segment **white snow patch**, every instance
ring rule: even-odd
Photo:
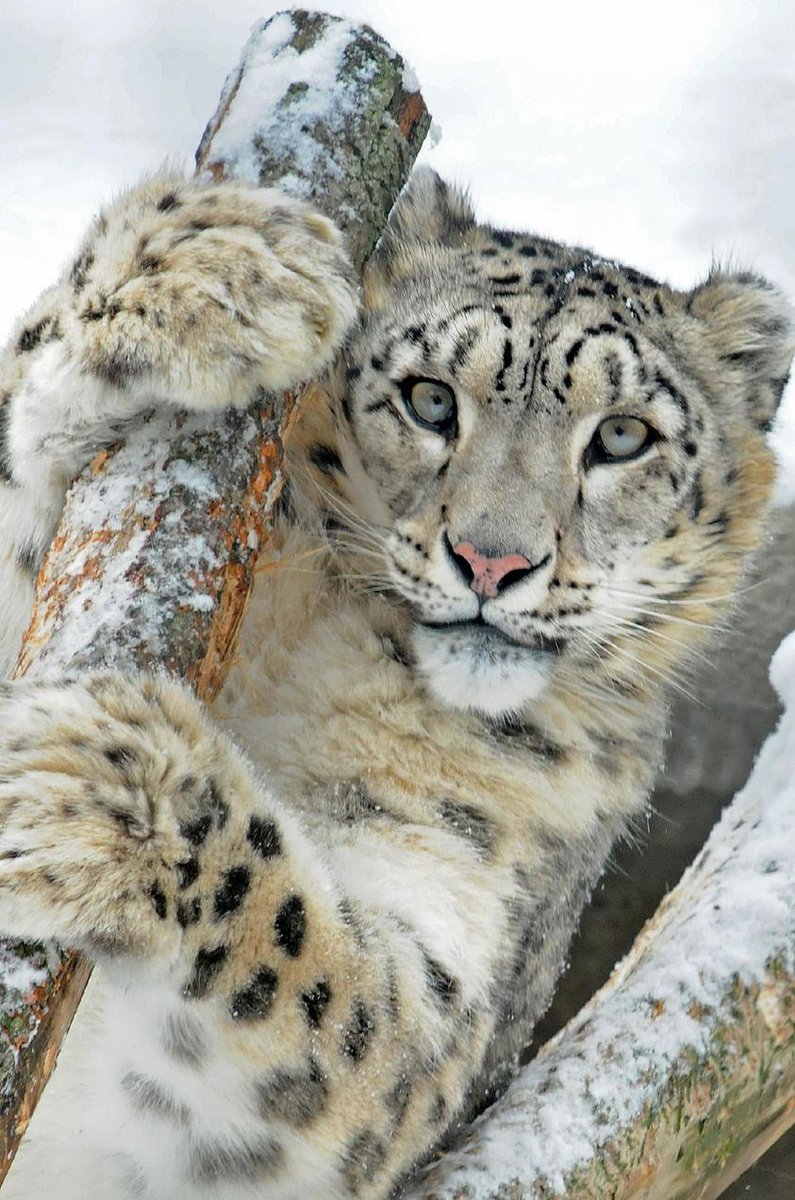
[[[8,945],[4,944],[0,948],[0,988],[4,989],[4,993],[15,992],[19,997],[29,994],[35,987],[43,985],[48,980],[48,973],[46,965],[37,966],[28,959],[19,958],[14,955]]]
[[[402,88],[408,93],[413,93],[421,90],[421,86],[419,80],[415,71],[408,63],[404,63],[402,75]]]
[[[278,179],[279,187],[301,197],[307,197],[317,161],[322,158],[325,170],[333,172],[337,164],[330,158],[328,145],[317,142],[311,132],[320,123],[331,136],[342,130],[348,113],[355,111],[361,92],[361,72],[357,81],[345,82],[339,78],[344,52],[360,27],[346,20],[330,20],[324,32],[313,45],[300,52],[289,43],[296,30],[291,14],[284,13],[274,20],[254,27],[237,69],[225,86],[227,94],[239,83],[221,126],[213,138],[213,159],[223,159],[235,177],[258,184],[263,145],[275,159],[289,162],[293,168]]]

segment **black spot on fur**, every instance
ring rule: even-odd
[[[255,1020],[267,1016],[271,1009],[278,987],[278,974],[268,966],[262,966],[253,975],[246,986],[231,997],[229,1007],[232,1018],[236,1020]]]
[[[175,864],[175,868],[178,876],[178,887],[182,890],[189,888],[196,880],[200,873],[200,864],[198,859],[194,854],[187,859]]]
[[[17,552],[16,559],[17,565],[21,570],[35,579],[38,573],[42,557],[42,553],[38,546],[32,542],[28,542],[21,547]]]
[[[305,1013],[309,1026],[314,1029],[320,1028],[323,1016],[332,998],[330,986],[326,980],[320,980],[300,995],[300,1001]]]
[[[212,827],[212,818],[210,814],[204,814],[191,820],[181,822],[179,826],[179,830],[182,837],[192,845],[196,847],[203,845]]]
[[[189,1123],[190,1113],[186,1106],[178,1102],[156,1081],[138,1072],[130,1071],[123,1078],[121,1082],[122,1088],[129,1098],[134,1108],[141,1112],[164,1118],[183,1125]]]
[[[189,1014],[172,1010],[167,1016],[163,1028],[163,1043],[166,1053],[175,1061],[194,1067],[199,1067],[205,1059],[206,1050],[202,1037],[200,1024]]]
[[[267,1120],[282,1120],[294,1126],[301,1127],[316,1119],[324,1109],[328,1092],[327,1081],[316,1062],[310,1062],[308,1068],[302,1071],[275,1070],[267,1078],[256,1085],[257,1100],[259,1116]]]
[[[509,716],[488,720],[488,726],[495,740],[514,746],[525,748],[533,754],[550,762],[558,762],[565,756],[561,746],[535,725]],[[582,610],[561,608],[557,611],[559,616],[568,615]]]
[[[178,901],[176,908],[176,918],[180,927],[184,929],[196,923],[201,919],[202,909],[200,897],[196,896],[187,901]]]
[[[221,883],[214,896],[214,915],[217,920],[229,915],[238,909],[249,890],[251,874],[249,868],[243,865],[237,865],[227,869]]]
[[[714,518],[707,522],[707,526],[712,533],[721,534],[725,532],[730,523],[730,518],[728,512],[722,511]]]
[[[580,338],[574,342],[566,353],[565,358],[566,364],[570,367],[576,360],[584,344],[584,339]]]
[[[252,847],[264,860],[281,855],[282,851],[281,840],[277,826],[273,821],[252,815],[249,821],[247,833],[247,840]]]
[[[131,747],[120,746],[105,750],[105,757],[110,763],[121,771],[126,773],[132,767],[138,765],[139,761],[138,756]]]
[[[392,1117],[393,1129],[399,1127],[403,1120],[409,1104],[414,1084],[411,1078],[407,1076],[401,1076],[393,1087],[384,1098],[384,1102]]]
[[[342,1053],[357,1063],[363,1058],[369,1046],[374,1034],[375,1027],[373,1018],[368,1008],[360,1001],[355,1001],[352,1007],[349,1024],[343,1035],[342,1044]]]
[[[298,895],[291,895],[286,898],[281,905],[274,919],[275,943],[290,957],[297,958],[301,952],[306,931],[306,916],[304,902]]]
[[[11,400],[9,395],[0,398],[0,481],[7,483],[13,483],[9,445],[9,429],[11,413]]]
[[[196,955],[191,976],[182,989],[184,997],[192,999],[199,999],[206,995],[214,983],[224,966],[228,957],[228,948],[224,946],[219,946],[212,948],[201,948]]]
[[[692,490],[691,509],[691,518],[696,521],[704,507],[705,500],[703,490],[701,486],[701,479],[699,475],[694,482]]]
[[[522,257],[536,257],[538,253],[536,247],[526,244],[519,247],[518,252]]]
[[[444,1121],[447,1114],[447,1103],[444,1096],[441,1092],[437,1092],[431,1105],[430,1118],[431,1122],[437,1125]]]
[[[229,815],[229,804],[224,800],[219,785],[212,779],[208,781],[207,790],[207,798],[210,810],[214,817],[218,830],[222,830],[226,825]]]
[[[263,1137],[244,1145],[239,1140],[229,1144],[216,1141],[192,1144],[189,1170],[191,1182],[202,1185],[229,1182],[254,1183],[278,1169],[283,1163],[283,1150],[273,1138]]]
[[[343,464],[338,454],[331,448],[325,445],[317,444],[312,447],[309,452],[309,457],[312,463],[324,474],[329,475],[335,472],[340,472],[344,473]]]
[[[471,805],[456,801],[451,798],[445,798],[439,805],[439,814],[442,821],[460,835],[467,838],[485,854],[490,854],[493,848],[494,828],[492,823],[483,812]]]
[[[444,970],[440,964],[423,950],[424,965],[427,983],[429,988],[439,1000],[443,1007],[450,1006],[459,993],[459,984],[451,975]]]
[[[355,1195],[365,1183],[371,1181],[376,1175],[379,1167],[383,1164],[388,1149],[382,1140],[371,1130],[365,1130],[352,1139],[342,1156],[342,1176],[349,1190]]]
[[[158,881],[154,881],[147,892],[151,900],[157,916],[161,920],[166,918],[168,909],[167,900],[165,893],[161,885]]]
[[[53,318],[45,317],[34,325],[24,330],[21,334],[18,339],[16,348],[18,353],[26,353],[30,352],[38,346],[42,340],[44,333]]]
[[[70,277],[75,293],[79,293],[85,285],[90,270],[94,262],[94,252],[90,249],[83,252],[77,259],[73,265],[70,273]]]
[[[181,206],[177,196],[174,192],[168,192],[159,200],[156,207],[158,211],[163,212],[171,211]]]

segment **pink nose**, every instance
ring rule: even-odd
[[[533,568],[531,562],[521,554],[512,554],[499,557],[490,557],[478,551],[471,543],[462,542],[453,547],[453,554],[464,561],[473,575],[468,586],[482,598],[494,598],[506,585],[506,577],[514,572],[521,572],[523,576]]]

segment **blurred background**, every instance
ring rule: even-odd
[[[325,10],[370,22],[414,67],[441,138],[421,156],[448,177],[469,187],[482,217],[587,245],[683,288],[699,282],[714,260],[759,270],[795,297],[795,7],[783,0],[668,0],[663,4],[488,0],[474,19],[457,0],[325,0]],[[252,0],[20,0],[1,0],[0,13],[0,123],[4,167],[0,176],[0,338],[66,260],[98,203],[167,159],[191,167],[193,151],[251,24],[284,6]],[[742,782],[761,739],[777,718],[776,699],[766,683],[766,660],[785,631],[795,626],[795,526],[791,510],[780,510],[740,621],[697,686],[702,703],[677,710],[668,770],[657,791],[647,847],[624,850],[597,893],[572,956],[573,965],[543,1032],[547,1036],[598,985],[702,842],[720,808]],[[791,1200],[795,1193],[795,1138],[789,1136],[726,1194],[733,1200]],[[795,493],[795,389],[790,388],[776,442]]]

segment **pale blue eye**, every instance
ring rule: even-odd
[[[435,381],[423,380],[414,383],[410,390],[409,399],[410,406],[416,416],[430,425],[443,425],[448,423],[454,411],[455,402],[452,390],[445,385]]]
[[[647,443],[651,428],[639,418],[618,416],[606,420],[598,427],[598,436],[604,451],[612,458],[625,458],[636,454]]]

